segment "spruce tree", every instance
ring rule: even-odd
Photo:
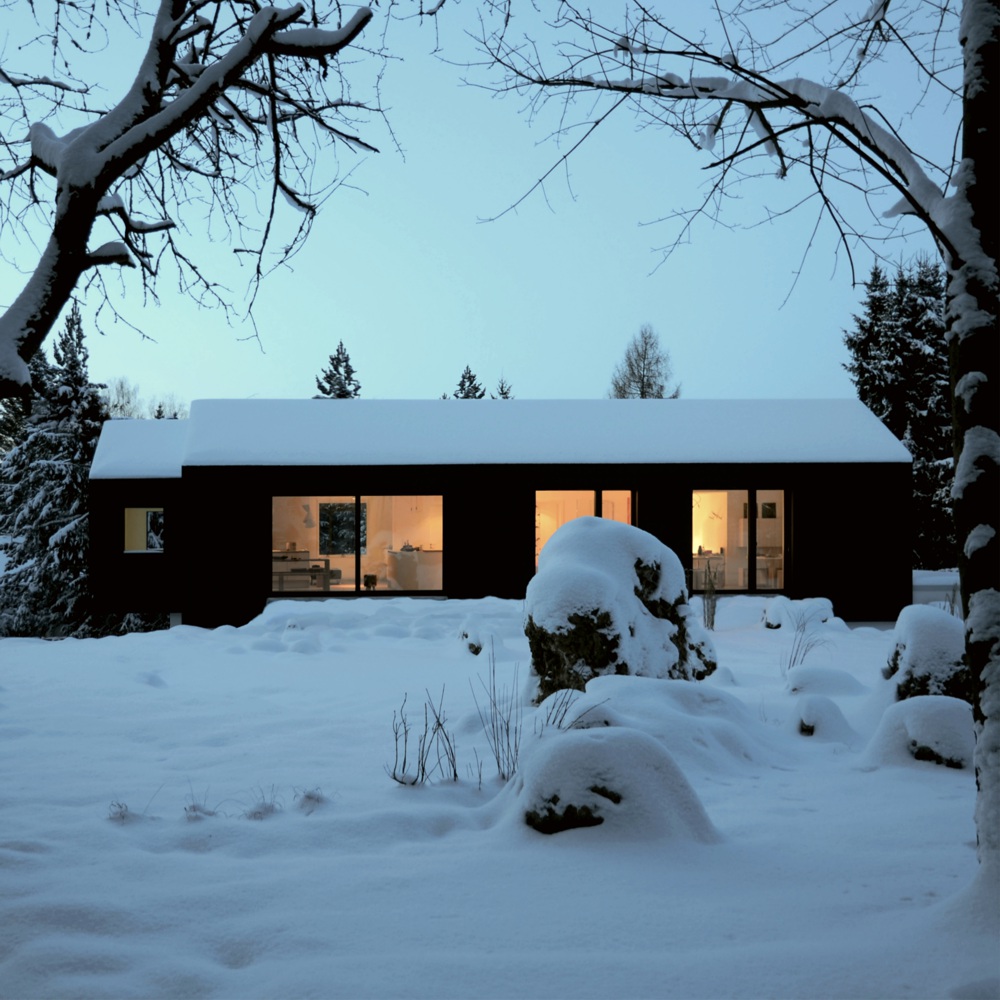
[[[104,630],[91,613],[88,582],[88,476],[99,432],[105,415],[100,386],[90,383],[79,308],[74,304],[54,347],[54,362],[34,386],[34,394],[23,437],[0,462],[0,535],[10,536],[7,564],[0,581],[0,635],[39,636],[92,635]]]
[[[476,376],[472,371],[470,367],[466,366],[460,378],[457,389],[452,396],[457,399],[482,399],[485,395],[485,389],[478,381]]]
[[[29,362],[29,369],[33,389],[29,395],[0,400],[0,459],[24,439],[27,426],[27,421],[32,409],[33,399],[37,392],[35,388],[47,380],[51,367],[43,351],[38,351]]]
[[[497,384],[496,395],[491,394],[491,399],[502,399],[506,400],[513,399],[512,385],[501,375]]]
[[[315,380],[320,395],[313,398],[347,399],[360,397],[361,386],[355,375],[355,370],[351,364],[349,355],[341,340],[335,353],[329,357],[329,366],[321,371],[321,375]]]
[[[844,338],[852,359],[845,366],[855,384],[860,399],[905,444],[913,457],[914,568],[937,569],[954,565],[955,545],[950,493],[953,469],[949,391],[948,352],[945,342],[945,280],[940,266],[922,258],[909,268],[899,268],[892,283],[876,264],[866,284],[863,316],[854,316],[854,327]]]

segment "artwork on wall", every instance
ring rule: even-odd
[[[162,551],[164,547],[164,514],[162,510],[146,510],[146,549],[150,551]]]
[[[761,502],[761,519],[777,519],[777,503],[773,502]]]
[[[321,555],[353,555],[355,551],[357,529],[359,526],[360,552],[365,555],[367,540],[367,504],[334,502],[319,504],[319,551]],[[356,511],[360,506],[360,525],[356,525]]]

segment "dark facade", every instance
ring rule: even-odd
[[[92,479],[91,531],[92,577],[96,597],[109,609],[179,612],[185,623],[203,626],[246,623],[273,597],[400,596],[522,598],[534,572],[540,491],[591,491],[596,515],[607,490],[628,501],[616,514],[659,538],[680,556],[695,591],[704,583],[703,564],[730,562],[730,579],[721,581],[720,593],[781,593],[791,597],[830,597],[837,615],[850,620],[892,620],[911,599],[910,540],[910,467],[908,462],[749,462],[453,464],[385,465],[182,465],[178,476],[141,479],[107,476]],[[374,558],[375,519],[376,499],[433,500],[441,534],[430,546],[411,549],[407,539],[390,540],[377,572],[366,573],[361,558]],[[281,539],[275,498],[283,498],[316,538],[316,506],[347,513],[359,544],[311,552]],[[692,496],[727,496],[737,519],[741,504],[744,524],[729,527],[734,544],[699,550],[692,521]],[[122,545],[123,521],[160,509],[166,528],[162,550],[139,550]],[[435,574],[421,581],[390,564],[432,562]],[[336,561],[349,567],[342,572],[330,567]],[[353,510],[363,512],[361,529]]]

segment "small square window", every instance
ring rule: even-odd
[[[162,552],[165,547],[165,516],[163,507],[133,507],[125,508],[124,527],[124,551],[129,552]]]

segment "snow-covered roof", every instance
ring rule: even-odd
[[[871,412],[856,400],[380,400],[200,400],[193,403],[188,421],[115,421],[107,425],[92,473],[94,478],[163,475],[147,471],[154,448],[170,448],[156,468],[174,462],[174,476],[185,466],[407,465],[522,464],[609,464],[815,462],[910,462],[910,454]],[[159,438],[143,437],[157,425],[173,425],[179,436],[162,446]]]
[[[171,478],[179,476],[190,426],[188,420],[162,419],[141,420],[127,419],[112,419],[104,423],[90,471],[91,479],[134,478]]]

